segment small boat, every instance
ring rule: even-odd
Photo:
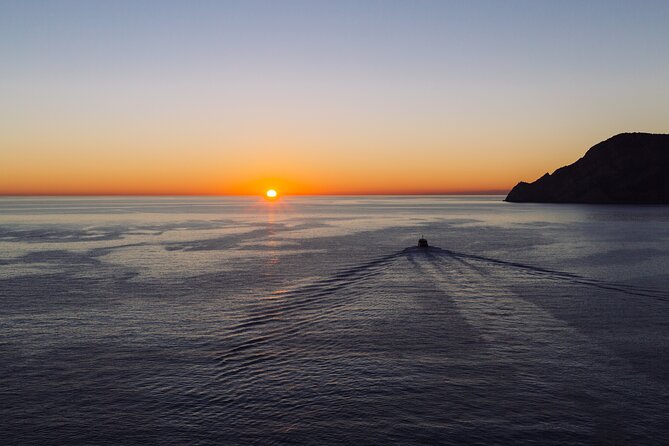
[[[428,247],[428,243],[426,239],[422,236],[421,237],[418,241],[418,247],[421,248],[426,248]]]

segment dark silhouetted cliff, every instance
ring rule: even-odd
[[[511,202],[583,203],[669,204],[669,134],[624,133],[615,136],[590,148],[584,156],[573,164],[558,169],[551,175],[547,174],[532,183],[520,182],[510,191],[505,200]]]

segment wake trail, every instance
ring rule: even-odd
[[[298,336],[313,327],[322,323],[342,311],[353,302],[365,297],[371,290],[365,285],[376,276],[385,272],[385,267],[405,254],[403,250],[375,258],[359,264],[346,267],[312,283],[304,284],[272,294],[255,302],[246,316],[226,330],[225,337],[229,344],[217,357],[218,363],[232,365],[236,372],[255,362],[245,362],[245,358],[256,355],[259,350],[285,340]],[[232,372],[227,369],[226,374]]]
[[[572,392],[587,392],[596,387],[603,401],[619,401],[622,394],[625,402],[607,409],[612,413],[625,416],[640,423],[655,422],[664,410],[650,403],[659,393],[665,401],[669,400],[669,388],[636,371],[628,362],[594,339],[580,332],[567,321],[558,318],[548,311],[518,295],[509,288],[509,281],[514,279],[491,267],[475,268],[452,257],[427,252],[424,256],[415,256],[416,266],[427,280],[432,280],[443,293],[444,298],[450,300],[461,316],[483,339],[488,353],[482,364],[502,370],[512,370],[519,387],[516,389],[539,398],[543,395],[555,395],[568,389]],[[583,404],[582,410],[590,411],[597,408]]]
[[[455,291],[461,296],[480,299],[481,294],[486,295],[485,314],[481,315],[483,308],[459,303],[464,314],[477,315],[464,317],[468,322],[484,331],[503,323],[507,323],[512,315],[514,324],[526,324],[525,316],[538,313],[538,307],[518,306],[518,298],[502,285],[510,277],[504,274],[491,280],[500,270],[494,267],[502,267],[526,273],[531,277],[568,282],[638,296],[668,299],[667,295],[651,289],[641,289],[603,282],[567,272],[435,247],[425,248],[410,247],[399,251],[373,258],[361,263],[344,267],[323,278],[276,292],[260,298],[252,304],[246,316],[225,330],[224,347],[216,357],[222,369],[219,377],[237,375],[252,366],[261,366],[264,361],[283,362],[279,356],[263,354],[265,350],[290,341],[311,330],[318,329],[357,302],[373,295],[381,284],[375,278],[387,272],[391,264],[401,258],[407,259],[413,267],[433,278],[440,288]],[[551,326],[558,331],[556,324],[542,323],[545,328]],[[498,332],[510,330],[512,326],[504,326]],[[330,344],[322,344],[320,348],[329,348]],[[330,338],[326,343],[337,343]],[[561,336],[573,336],[565,332]]]
[[[434,247],[429,247],[429,254],[440,256],[448,256],[458,260],[464,261],[466,259],[525,271],[531,274],[545,277],[555,280],[561,280],[597,288],[610,291],[620,292],[628,295],[653,298],[664,301],[669,301],[669,294],[657,289],[617,283],[610,283],[576,274],[517,262],[498,259],[472,254]]]
[[[224,331],[212,347],[216,352],[213,356],[212,380],[227,385],[234,384],[237,394],[257,398],[254,391],[268,381],[285,381],[287,386],[295,378],[297,358],[323,358],[330,357],[341,349],[340,345],[347,340],[326,333],[347,325],[346,318],[341,316],[353,309],[361,300],[375,296],[382,284],[376,277],[387,272],[388,266],[404,255],[404,251],[397,251],[390,254],[379,256],[360,263],[344,267],[323,278],[262,297],[253,303],[247,315]],[[233,419],[237,417],[238,398],[225,394],[216,397],[216,404],[223,408],[221,419]],[[304,337],[315,337],[319,341],[309,343],[308,349],[304,350]]]

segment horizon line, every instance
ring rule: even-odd
[[[0,198],[13,197],[243,197],[264,196],[260,193],[226,194],[202,193],[28,193],[8,194],[0,193]],[[441,192],[416,192],[412,193],[400,192],[366,192],[358,193],[354,192],[348,193],[313,193],[295,194],[283,193],[278,196],[282,197],[335,196],[473,196],[506,195],[510,192],[506,190],[485,190],[483,191]]]

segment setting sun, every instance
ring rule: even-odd
[[[269,198],[275,198],[278,196],[277,191],[273,189],[270,189],[266,191],[266,197]]]

